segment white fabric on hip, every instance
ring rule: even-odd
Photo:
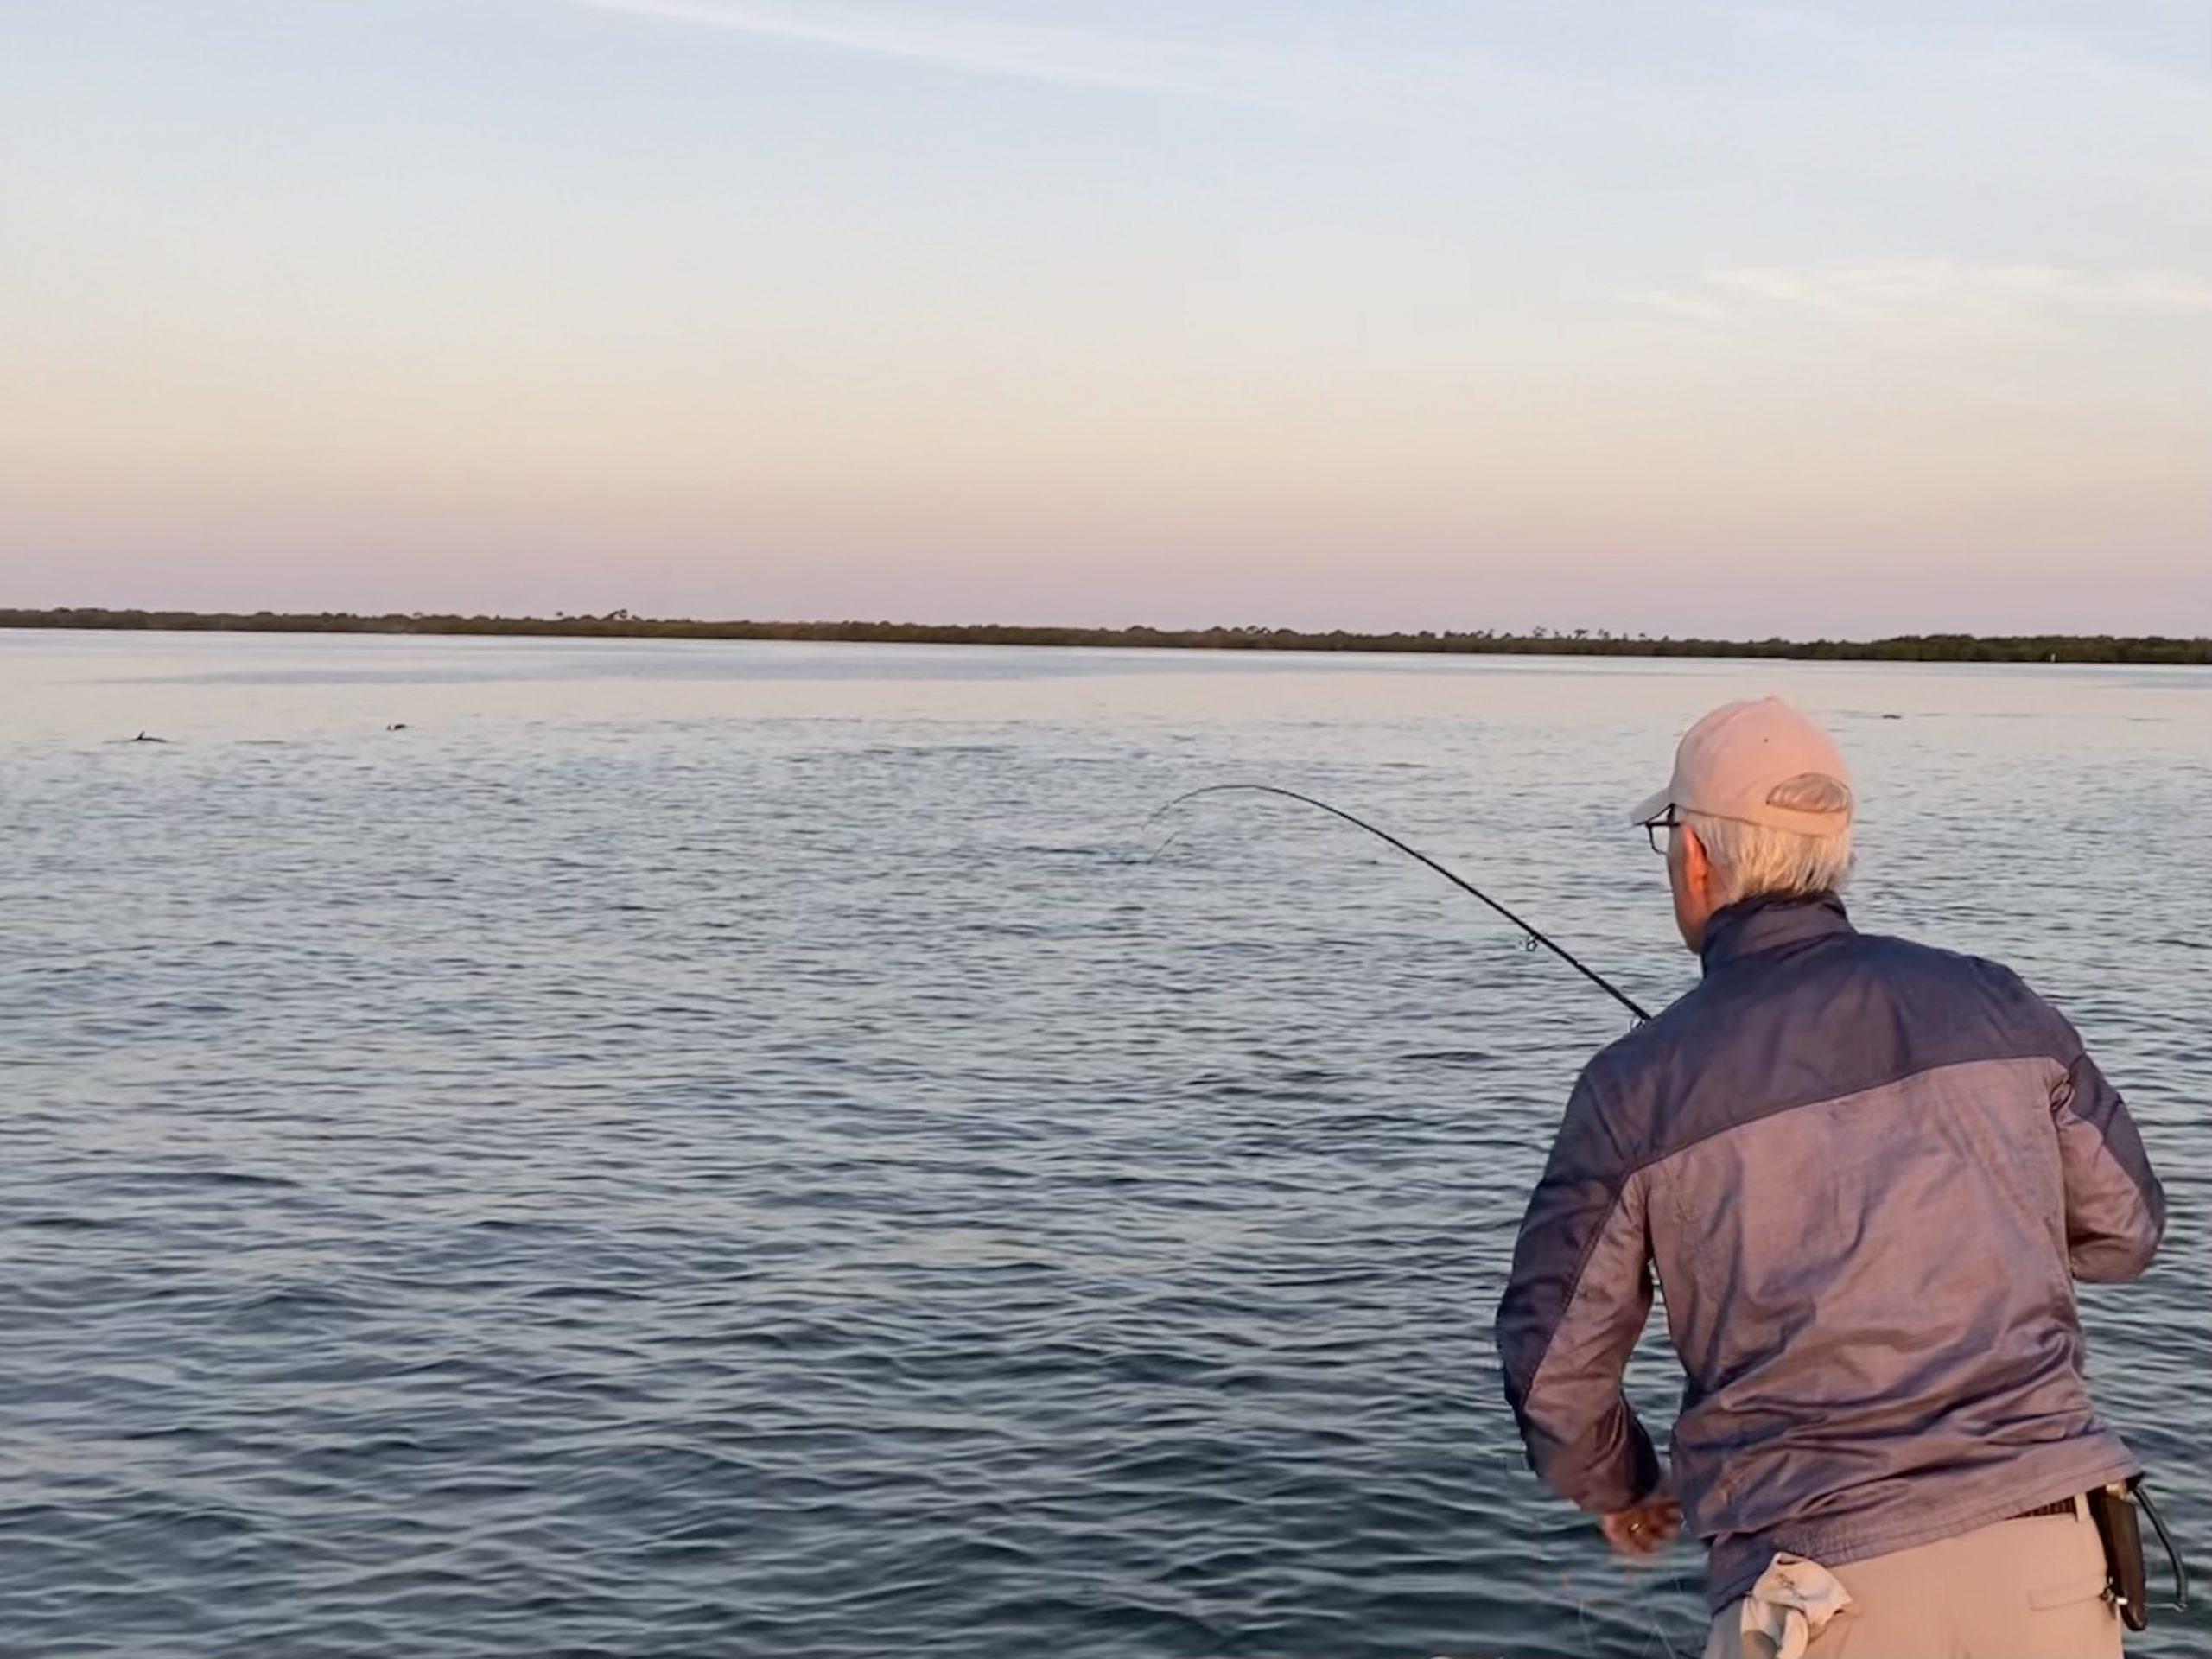
[[[1828,1570],[1818,1563],[1786,1554],[1777,1554],[1740,1605],[1741,1650],[1747,1656],[1772,1656],[1772,1659],[1802,1659],[1809,1643],[1837,1613],[1852,1604],[1852,1597]]]

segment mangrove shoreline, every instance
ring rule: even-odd
[[[942,625],[872,621],[785,622],[652,618],[618,610],[601,615],[537,617],[414,613],[207,613],[94,608],[0,609],[0,629],[665,639],[1155,649],[1943,662],[2180,664],[2212,664],[2212,637],[1921,634],[1861,640],[1719,639],[1537,628],[1523,634],[1490,630],[1386,633],[1240,627],[1192,629],[1053,627],[1005,625]]]

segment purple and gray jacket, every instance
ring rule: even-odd
[[[2072,1283],[2124,1281],[2145,1269],[2164,1230],[2164,1201],[2131,1117],[2068,1023],[2001,965],[1853,930],[1839,899],[1826,896],[1731,906],[1709,923],[1700,986],[1594,1058],[1580,1078],[1522,1227],[1496,1328],[1508,1395],[1536,1471],[1586,1510],[1618,1510],[1669,1484],[1708,1553],[1707,1595],[1716,1611],[1744,1594],[1778,1550],[1836,1566],[1950,1537],[2139,1471],[2091,1407]],[[1624,1367],[1650,1311],[1655,1269],[1687,1383],[1671,1440],[1671,1483],[1622,1390]]]

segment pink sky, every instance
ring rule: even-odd
[[[0,276],[0,604],[524,611],[1375,627],[1567,626],[1810,635],[1916,630],[2205,631],[2212,608],[2206,91],[2147,27],[2005,22],[1976,6],[1773,16],[1701,5],[1593,32],[1546,13],[1354,29],[1341,7],[913,8],[492,1],[471,8],[341,0],[278,24],[245,0],[211,0],[188,26],[149,3],[15,13],[0,22],[0,209],[15,232]]]

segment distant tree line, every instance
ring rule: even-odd
[[[1539,628],[1521,634],[1491,630],[1380,633],[1238,627],[1177,630],[1136,627],[1119,629],[861,621],[791,622],[656,619],[618,610],[598,615],[530,618],[417,613],[223,613],[80,608],[0,611],[0,628],[697,639],[837,642],[1508,655],[1776,658],[1786,659],[2205,664],[2212,662],[2212,638],[2086,635],[1987,636],[1961,634],[1904,635],[1871,640],[1732,640]]]

